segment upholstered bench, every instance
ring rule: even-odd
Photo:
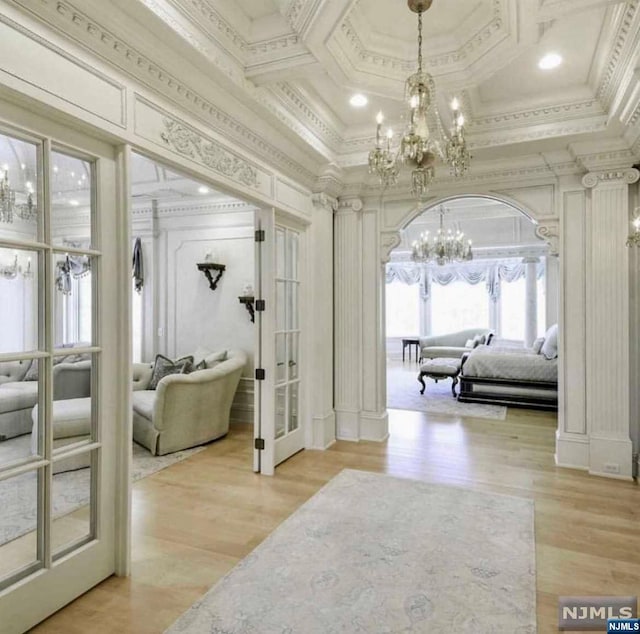
[[[91,428],[91,397],[78,398],[53,401],[52,421],[53,425],[53,445],[54,449],[90,438]],[[53,473],[57,473],[81,469],[89,466],[89,454],[83,454],[78,456],[74,456],[54,464]],[[32,453],[37,453],[38,439],[38,404],[32,409],[32,419],[33,423],[31,439],[31,445]]]
[[[443,357],[431,359],[421,365],[418,380],[422,386],[420,393],[423,394],[426,388],[424,377],[432,378],[437,382],[442,379],[448,378],[452,378],[452,393],[455,398],[456,394],[455,388],[458,382],[458,377],[461,366],[461,359],[457,358]]]

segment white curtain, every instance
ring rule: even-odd
[[[521,258],[490,260],[470,262],[439,266],[408,262],[393,262],[386,265],[386,283],[397,280],[407,284],[422,284],[421,293],[423,298],[429,297],[431,284],[435,283],[445,286],[458,280],[474,285],[482,282],[486,283],[487,291],[492,300],[496,301],[500,294],[500,281],[513,282],[525,275],[526,267]],[[537,278],[541,278],[544,273],[544,263],[542,259],[537,265]]]

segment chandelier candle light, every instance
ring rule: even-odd
[[[452,175],[458,177],[464,175],[469,166],[470,158],[464,134],[464,118],[460,111],[459,101],[455,98],[451,105],[453,113],[453,125],[448,135],[444,132],[435,101],[435,85],[432,75],[423,71],[422,48],[422,14],[432,5],[432,0],[408,0],[409,9],[418,14],[418,70],[405,81],[405,99],[409,108],[409,123],[400,141],[399,149],[395,152],[391,151],[392,129],[387,130],[387,147],[383,147],[381,126],[384,120],[382,112],[377,115],[376,147],[368,153],[369,172],[377,175],[383,188],[395,184],[401,167],[406,164],[412,166],[411,189],[415,196],[422,199],[428,190],[435,173],[434,165],[437,158],[450,165]]]
[[[419,240],[413,242],[412,249],[412,258],[414,262],[424,263],[434,261],[439,265],[457,262],[469,261],[473,259],[472,240],[465,240],[462,232],[458,231],[454,233],[452,229],[445,231],[443,226],[444,208],[440,207],[439,211],[440,217],[440,226],[435,236],[431,239],[428,231],[421,234]]]

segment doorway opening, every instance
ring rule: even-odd
[[[557,410],[557,381],[558,261],[549,252],[548,245],[536,235],[536,223],[515,206],[493,198],[474,196],[448,198],[444,203],[428,206],[403,229],[400,244],[392,252],[386,268],[386,324],[387,402],[388,408],[420,411],[438,415],[504,420],[512,407]],[[442,226],[445,243],[452,242],[462,233],[465,246],[471,240],[473,258],[464,258],[450,249],[439,257],[433,244]],[[425,240],[432,246],[424,261],[414,256],[414,246]],[[546,339],[546,356],[539,351]]]

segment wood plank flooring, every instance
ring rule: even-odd
[[[160,633],[303,503],[344,467],[389,473],[393,475],[530,498],[535,501],[538,633],[556,632],[558,595],[640,595],[640,492],[635,484],[590,476],[582,472],[555,468],[553,455],[556,420],[552,414],[510,408],[506,421],[455,418],[407,411],[390,410],[390,438],[386,443],[338,442],[327,451],[303,451],[279,467],[273,479],[251,473],[251,427],[234,425],[227,437],[194,456],[133,485],[133,573],[130,579],[110,578],[32,630],[40,634]]]

